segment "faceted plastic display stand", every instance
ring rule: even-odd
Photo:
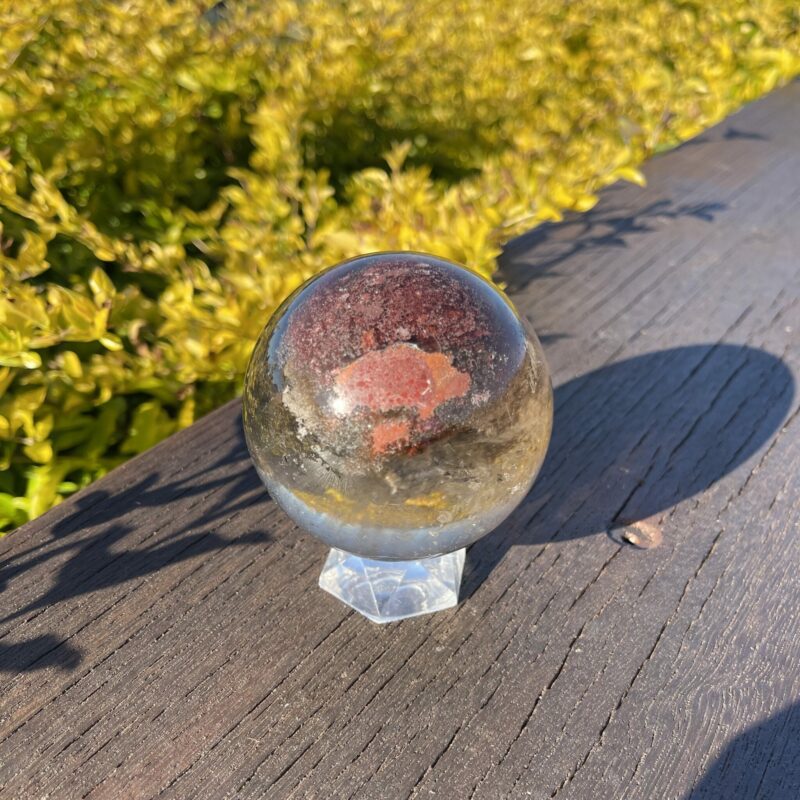
[[[383,623],[443,610],[457,605],[465,557],[465,548],[441,556],[405,561],[383,561],[365,558],[332,547],[320,577],[318,585],[374,622]]]

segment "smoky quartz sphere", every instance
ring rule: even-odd
[[[274,500],[300,526],[335,548],[373,559],[406,560],[435,556],[463,548],[495,528],[525,497],[545,457],[552,424],[552,388],[539,341],[503,293],[478,275],[450,261],[418,253],[381,253],[348,260],[311,279],[284,302],[261,333],[246,373],[243,401],[244,431],[253,462]]]

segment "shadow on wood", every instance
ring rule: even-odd
[[[729,203],[717,201],[684,202],[672,197],[661,198],[641,206],[631,206],[629,193],[622,182],[603,189],[603,201],[587,212],[567,212],[561,221],[543,223],[508,242],[498,262],[499,277],[506,285],[510,293],[524,290],[532,280],[558,274],[557,266],[579,255],[583,256],[608,254],[610,248],[627,248],[631,239],[638,235],[656,232],[656,224],[664,221],[692,218],[711,223],[730,208]],[[670,158],[675,159],[682,150],[709,146],[718,160],[728,143],[739,141],[767,142],[771,139],[762,132],[730,126],[720,138],[711,138],[707,135],[702,135],[683,143],[673,151]]]
[[[620,530],[642,520],[660,529],[660,515],[674,508],[677,503],[704,491],[748,459],[772,437],[786,417],[794,395],[794,378],[783,360],[769,353],[747,346],[716,344],[688,346],[663,350],[607,365],[556,387],[553,436],[545,464],[528,498],[502,526],[468,550],[464,598],[474,591],[513,545],[535,545]]]
[[[158,471],[151,471],[118,494],[111,496],[104,490],[93,490],[74,499],[78,510],[56,523],[51,530],[51,539],[20,552],[0,567],[0,592],[12,577],[38,567],[66,552],[71,554],[55,574],[53,582],[37,598],[21,608],[0,616],[0,624],[35,617],[41,610],[72,598],[149,575],[169,564],[232,545],[243,546],[270,538],[264,530],[253,530],[242,536],[227,538],[221,525],[255,502],[266,498],[266,493],[249,460],[240,421],[238,418],[229,449],[199,472],[189,469],[174,480],[163,481]],[[51,633],[11,644],[0,641],[0,672],[19,672],[55,666],[68,671],[81,663],[80,653],[67,642]],[[171,504],[178,498],[196,497],[205,499],[214,494],[219,495],[206,510],[201,525],[196,520],[183,524],[170,515]],[[129,539],[138,530],[136,522],[127,519],[130,512],[142,508],[163,509],[163,515],[151,517],[147,524],[153,527],[143,541],[136,542]],[[85,535],[86,528],[97,531]],[[158,544],[148,543],[156,537]]]
[[[510,242],[499,259],[499,279],[505,282],[508,291],[512,294],[524,290],[533,280],[558,274],[558,265],[576,257],[607,254],[610,248],[627,248],[631,238],[640,235],[655,232],[654,222],[661,220],[674,220],[688,216],[709,223],[728,208],[727,204],[719,202],[678,203],[670,199],[660,199],[634,210],[615,202],[620,186],[605,190],[604,202],[587,212],[566,214],[564,220],[557,223],[544,223]]]
[[[785,798],[796,797],[796,791],[800,783],[800,703],[795,703],[779,713],[748,728],[729,743],[720,755],[710,766],[701,780],[684,800],[716,800],[720,798]]]

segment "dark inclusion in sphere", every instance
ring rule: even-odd
[[[296,523],[336,548],[377,559],[414,559],[450,552],[468,545],[497,526],[526,495],[546,453],[552,422],[552,391],[548,372],[536,335],[527,329],[506,297],[488,282],[467,269],[435,257],[413,253],[388,253],[360,257],[340,264],[306,283],[281,306],[260,336],[247,371],[243,401],[245,433],[251,456],[271,495]]]

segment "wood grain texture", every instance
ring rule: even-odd
[[[325,549],[292,526],[269,500],[248,463],[235,402],[127,464],[50,513],[0,541],[0,797],[5,798],[527,798],[792,798],[800,795],[800,422],[795,382],[800,366],[800,83],[748,107],[722,125],[647,166],[648,187],[614,186],[592,212],[535,230],[512,244],[502,262],[517,305],[542,335],[557,389],[554,440],[540,478],[524,504],[499,530],[470,548],[462,604],[455,610],[386,626],[374,625],[315,588]],[[625,543],[637,537],[660,546],[640,550]]]

